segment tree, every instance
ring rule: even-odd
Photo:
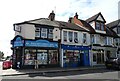
[[[3,59],[4,58],[4,54],[1,50],[0,52],[0,59]]]

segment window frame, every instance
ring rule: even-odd
[[[74,32],[74,42],[77,43],[78,43],[78,32]],[[75,36],[75,34],[76,34],[76,35]]]
[[[41,38],[47,38],[48,36],[48,28],[41,28]],[[47,30],[42,30],[42,29],[46,29]],[[46,35],[46,36],[45,37],[45,35]]]
[[[68,33],[68,38],[69,42],[73,42],[73,33],[74,32],[70,31]],[[71,34],[71,35],[70,36],[70,34]]]
[[[40,37],[41,36],[41,32],[39,31],[41,31],[40,27],[35,27],[35,33],[35,37]],[[39,35],[36,34],[37,32]],[[38,29],[40,30],[37,30]]]
[[[63,41],[66,42],[67,42],[67,31],[63,31]]]
[[[86,44],[87,42],[87,34],[85,33],[83,33],[83,43]],[[85,42],[84,43],[84,41],[85,41]]]
[[[48,29],[48,39],[53,39],[53,29]],[[49,31],[52,30],[51,32]],[[50,35],[51,35],[51,36],[50,37]]]

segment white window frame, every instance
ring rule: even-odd
[[[70,31],[68,33],[68,38],[69,42],[73,42],[73,33],[74,32]],[[71,32],[72,35],[70,35]]]
[[[47,38],[47,28],[41,28],[41,38]]]
[[[74,32],[74,42],[77,43],[78,43],[78,32]],[[76,33],[76,37],[75,35]]]
[[[66,42],[67,42],[67,31],[63,31],[63,41]],[[66,36],[65,34],[66,32]]]
[[[40,37],[40,29],[41,28],[37,27],[35,29],[35,37]]]
[[[86,44],[87,42],[87,34],[85,33],[83,33],[83,43]],[[85,37],[84,38],[84,36],[85,36]],[[85,41],[85,42],[84,43],[84,41]]]
[[[48,37],[49,39],[53,39],[53,29],[49,29],[48,32]]]

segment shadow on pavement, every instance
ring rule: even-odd
[[[117,70],[114,70],[102,69],[99,69],[95,70],[85,70],[77,71],[73,71],[59,72],[48,72],[34,73],[28,73],[29,77],[43,76],[46,77],[51,77],[64,76],[78,75],[86,74],[99,73],[112,72]]]

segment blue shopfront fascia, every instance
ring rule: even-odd
[[[82,46],[70,45],[65,45],[63,44],[61,45],[62,49],[67,50],[90,50],[92,48],[89,46]]]
[[[49,47],[58,48],[58,43],[56,42],[50,42],[46,40],[40,40],[32,41],[29,40],[25,41],[25,46],[30,47]]]
[[[17,38],[16,39],[13,44],[13,47],[25,46],[28,47],[49,47],[58,48],[58,42],[50,42],[46,40],[23,40],[19,37]]]
[[[91,50],[91,47],[89,46],[82,46],[70,45],[66,45],[62,44],[61,46],[63,50],[88,50],[88,51],[87,55],[84,51],[83,55],[82,59],[83,57],[83,65],[86,66],[90,66],[89,54],[89,50]],[[74,67],[74,63],[75,64],[74,62],[72,65],[71,63],[72,67]],[[67,64],[63,64],[63,67],[67,66],[65,65]],[[86,58],[87,56],[88,58],[89,59]]]

